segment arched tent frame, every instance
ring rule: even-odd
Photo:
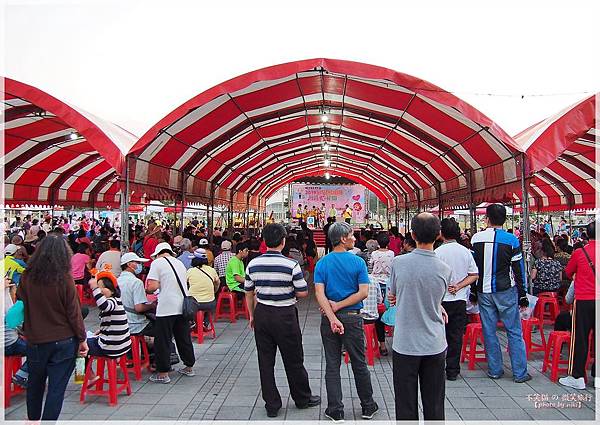
[[[509,187],[518,188],[522,170],[519,165],[520,151],[511,138],[491,120],[455,96],[425,81],[381,67],[347,61],[327,59],[311,59],[268,67],[239,76],[207,90],[178,107],[149,130],[130,151],[129,175],[132,187],[142,186],[153,197],[209,197],[218,191],[223,195],[242,194],[253,195],[252,207],[260,207],[269,195],[292,179],[301,176],[321,175],[326,171],[351,178],[372,190],[392,209],[412,206],[421,209],[428,205],[476,203],[485,200],[509,200]]]
[[[534,211],[558,211],[580,209],[593,209],[597,207],[597,195],[600,189],[597,173],[598,168],[596,160],[600,155],[598,137],[600,133],[596,117],[598,96],[592,95],[564,109],[558,113],[526,129],[515,136],[515,140],[526,154],[531,174],[529,181],[529,203]],[[515,193],[515,200],[520,201],[521,197]]]
[[[117,207],[121,204],[119,174],[124,165],[124,153],[134,144],[137,138],[130,133],[114,124],[106,122],[93,115],[59,100],[37,88],[5,77],[2,91],[4,119],[4,194],[5,202],[38,203],[68,206]],[[134,199],[140,201],[141,192]]]

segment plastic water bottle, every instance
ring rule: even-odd
[[[76,360],[75,368],[74,383],[77,384],[82,384],[84,383],[85,373],[85,358],[83,357],[77,357]]]

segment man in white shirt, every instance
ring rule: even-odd
[[[166,241],[158,244],[151,255],[154,259],[151,265],[147,278],[147,291],[154,291],[160,289],[156,313],[155,330],[155,346],[157,373],[148,378],[153,382],[167,384],[171,381],[169,376],[170,366],[170,351],[171,341],[174,336],[177,349],[185,367],[177,371],[181,374],[187,376],[194,376],[193,368],[195,361],[194,351],[191,340],[189,323],[183,316],[183,303],[184,295],[188,296],[186,273],[186,269],[183,263],[176,258],[170,245]]]
[[[448,314],[448,321],[445,326],[448,347],[446,358],[446,380],[455,381],[460,371],[460,356],[462,348],[462,337],[464,333],[467,318],[466,313],[466,304],[468,297],[469,286],[478,280],[478,269],[472,254],[469,250],[456,241],[460,236],[460,229],[458,223],[452,218],[446,218],[441,221],[441,233],[444,243],[435,250],[436,255],[451,268],[452,272],[450,284],[441,304]]]

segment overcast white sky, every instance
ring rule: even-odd
[[[499,2],[497,6],[487,6],[477,2],[415,2],[344,1],[302,1],[286,6],[283,1],[132,1],[4,1],[4,75],[33,85],[57,97],[122,126],[140,136],[157,121],[183,102],[218,83],[252,70],[284,62],[317,57],[326,57],[358,61],[386,67],[421,78],[455,93],[493,119],[511,135],[577,101],[600,89],[600,74],[597,25],[600,14],[599,2],[577,2],[577,6],[564,7],[565,1],[559,2]],[[532,94],[564,94],[555,96],[526,96]],[[496,96],[477,95],[491,92]]]

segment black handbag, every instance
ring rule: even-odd
[[[186,295],[183,286],[175,269],[171,262],[165,257],[165,259],[171,267],[174,273],[178,283],[183,296],[182,314],[185,320],[191,321],[195,320],[197,311],[197,305],[194,297]]]

